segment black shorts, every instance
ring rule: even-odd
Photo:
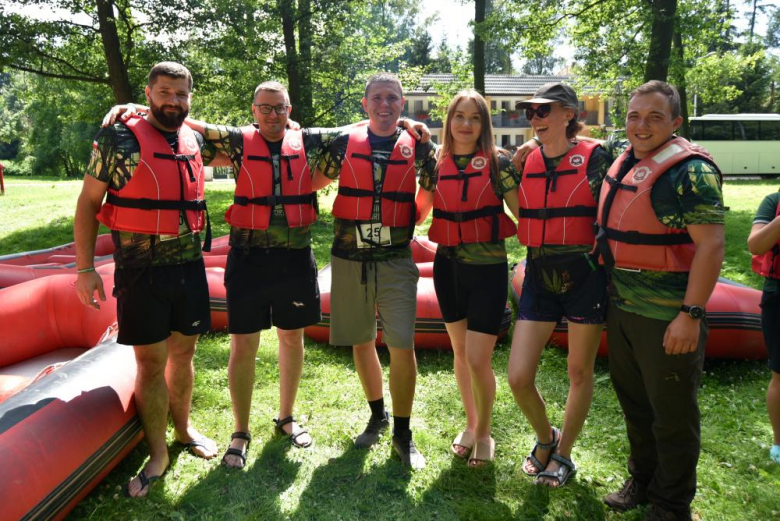
[[[576,282],[575,286],[569,290],[561,293],[557,293],[545,288],[539,275],[529,262],[526,267],[518,309],[517,320],[522,320],[546,322],[559,322],[564,316],[570,323],[587,324],[602,324],[606,321],[607,293],[607,284],[606,275],[603,268],[589,269],[584,273],[578,269],[571,272],[583,273]]]
[[[780,373],[780,294],[776,293],[768,293],[764,292],[762,295],[761,306],[761,314],[762,328],[769,359],[768,362],[770,369],[776,373]]]
[[[321,318],[320,296],[317,278],[317,268],[311,247],[301,249],[281,249],[270,248],[231,249],[227,260],[225,280],[229,332],[236,334],[250,334],[275,326],[280,329],[291,330],[302,328],[319,322]]]
[[[211,326],[208,286],[203,259],[199,259],[189,263],[178,265],[137,268],[120,268],[115,271],[113,293],[117,300],[118,334],[118,342],[127,345],[147,345],[166,340],[174,331],[187,336],[205,333]]]
[[[445,323],[451,323],[467,319],[467,330],[492,335],[498,335],[507,301],[508,281],[508,267],[506,262],[498,264],[470,264],[459,262],[438,254],[434,258],[434,286]]]

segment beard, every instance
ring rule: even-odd
[[[169,113],[164,110],[164,108],[155,104],[150,99],[150,110],[155,119],[163,126],[170,129],[177,129],[181,127],[184,121],[188,117],[189,110],[179,107],[165,106],[165,108],[175,108],[179,111],[174,114]]]

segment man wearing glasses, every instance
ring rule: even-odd
[[[187,119],[187,126],[204,135],[205,139],[230,159],[236,182],[234,200],[225,217],[231,226],[230,246],[225,275],[231,350],[228,372],[235,424],[230,446],[223,458],[223,465],[241,469],[246,463],[247,450],[251,439],[249,424],[256,358],[261,331],[276,326],[279,343],[280,399],[279,417],[274,421],[278,430],[289,438],[294,446],[304,449],[313,443],[310,434],[298,425],[292,414],[302,372],[304,353],[303,328],[320,321],[320,298],[315,260],[311,248],[310,226],[316,219],[316,202],[312,187],[311,174],[332,142],[345,129],[287,129],[291,108],[289,94],[281,83],[270,81],[261,84],[255,89],[252,107],[255,124],[244,127],[231,127]]]

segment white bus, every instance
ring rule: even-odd
[[[751,175],[774,176],[780,175],[780,114],[730,114],[720,115],[713,114],[690,118],[691,141],[707,149],[725,175]]]

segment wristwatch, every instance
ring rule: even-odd
[[[690,306],[683,304],[680,309],[682,311],[688,314],[691,318],[696,319],[702,319],[705,315],[705,309],[702,307],[694,305]]]

